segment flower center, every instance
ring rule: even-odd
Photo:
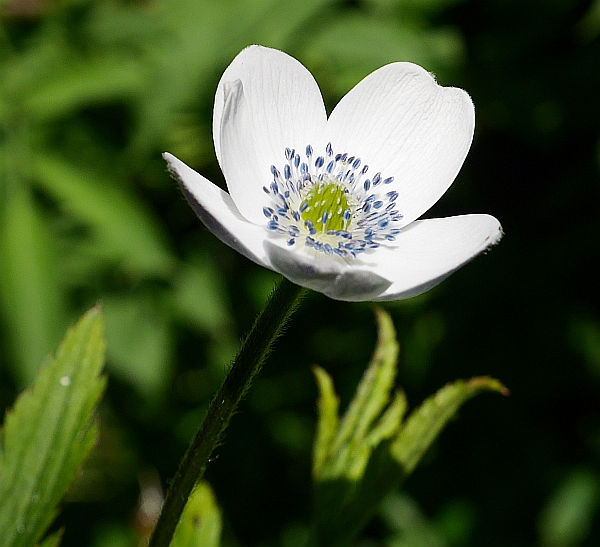
[[[334,231],[346,231],[350,225],[351,219],[351,213],[350,196],[347,189],[339,183],[328,181],[318,182],[311,187],[306,193],[300,207],[300,215],[305,225],[310,222],[313,226],[321,224],[321,233],[326,233],[326,229]]]
[[[289,148],[285,150],[286,163],[282,174],[275,166],[271,166],[273,182],[263,189],[270,199],[270,203],[263,208],[269,230],[287,237],[287,245],[294,246],[298,238],[304,238],[305,246],[330,255],[336,254],[343,258],[354,258],[365,251],[378,248],[381,243],[392,241],[401,230],[394,225],[403,218],[396,206],[398,192],[388,189],[394,177],[383,178],[379,172],[371,178],[365,178],[369,169],[367,165],[361,167],[361,159],[347,154],[335,154],[330,142],[326,147],[325,155],[313,158],[313,150],[310,145],[306,147],[305,159]]]

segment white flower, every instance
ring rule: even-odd
[[[442,196],[457,175],[471,144],[474,128],[474,107],[466,91],[439,86],[427,71],[411,63],[392,63],[370,74],[347,94],[328,117],[315,79],[298,61],[277,50],[253,45],[240,53],[223,74],[216,93],[213,123],[214,147],[230,193],[225,192],[167,152],[164,156],[197,215],[219,239],[255,262],[281,274],[293,282],[345,301],[392,300],[410,297],[425,292],[501,238],[500,223],[492,216],[481,214],[422,220],[416,220]]]

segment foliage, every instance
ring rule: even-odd
[[[98,401],[104,389],[105,379],[100,375],[104,362],[104,324],[99,308],[94,308],[83,317],[76,326],[70,329],[55,356],[47,361],[36,375],[33,385],[18,398],[12,410],[7,412],[0,438],[0,528],[3,532],[0,542],[5,547],[30,546],[39,541],[54,517],[56,508],[79,469],[98,439],[98,428],[93,418]],[[59,537],[55,535],[45,541],[43,545],[56,545]]]
[[[427,399],[404,420],[407,404],[406,398],[401,391],[392,396],[391,390],[396,376],[398,347],[391,317],[378,308],[379,337],[376,351],[341,422],[338,416],[338,400],[334,392],[331,379],[322,369],[316,368],[315,373],[320,388],[319,417],[314,450],[313,475],[315,482],[315,517],[313,533],[317,545],[338,546],[350,545],[375,512],[385,497],[396,489],[411,472],[445,425],[468,399],[485,390],[505,393],[506,389],[496,380],[488,378],[474,378],[469,381],[459,381],[449,384]]]
[[[175,534],[171,543],[171,547],[219,547],[222,524],[220,512],[213,493],[207,483],[200,483],[189,498]]]
[[[243,47],[253,42],[280,48],[300,59],[317,77],[329,108],[360,78],[388,61],[407,60],[423,64],[441,83],[468,89],[476,105],[477,126],[474,145],[454,187],[427,216],[489,211],[503,222],[506,235],[501,245],[423,297],[388,306],[403,349],[398,381],[417,402],[453,378],[490,374],[512,388],[510,399],[487,397],[471,402],[424,458],[402,490],[389,496],[364,536],[380,545],[510,546],[552,545],[595,546],[600,540],[598,484],[600,473],[599,299],[595,267],[600,241],[599,204],[600,20],[597,1],[391,0],[226,0],[40,0],[0,0],[0,403],[10,408],[18,392],[31,381],[42,358],[57,345],[67,324],[101,299],[106,320],[110,382],[101,409],[102,438],[72,488],[52,530],[64,527],[63,546],[125,547],[139,540],[139,479],[147,469],[155,470],[166,485],[239,343],[274,283],[274,277],[228,251],[201,228],[165,171],[160,153],[168,149],[214,180],[221,180],[212,149],[210,125],[213,94],[223,69]],[[365,305],[343,305],[314,296],[308,299],[237,414],[207,474],[225,516],[222,545],[298,545],[306,534],[310,494],[308,464],[315,420],[315,389],[308,365],[318,362],[329,371],[344,408],[367,363],[374,336],[370,310]]]

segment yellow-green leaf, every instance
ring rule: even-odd
[[[318,420],[316,433],[313,450],[313,475],[318,478],[331,450],[339,423],[338,409],[339,407],[339,399],[334,391],[333,382],[330,375],[322,368],[315,366],[313,370],[319,391],[318,408]]]
[[[196,487],[188,500],[169,547],[219,547],[222,526],[221,513],[211,489],[207,482],[202,482]]]
[[[494,391],[506,395],[508,391],[498,380],[488,377],[476,377],[469,380],[458,380],[445,386],[432,396],[427,399],[414,411],[410,415],[391,447],[391,453],[408,475],[412,471],[424,453],[434,440],[442,429],[464,403],[476,395],[484,391]]]
[[[7,412],[0,438],[0,530],[0,547],[29,547],[38,542],[53,519],[57,506],[97,439],[97,427],[93,419],[95,408],[104,388],[105,380],[101,375],[104,358],[104,323],[100,310],[96,307],[83,316],[75,326],[69,329],[55,356],[47,360],[37,374],[32,386],[19,396],[12,409]]]

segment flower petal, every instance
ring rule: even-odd
[[[377,264],[373,267],[377,273],[392,280],[391,287],[373,300],[395,300],[415,296],[428,290],[442,281],[467,262],[492,245],[497,244],[502,236],[502,230],[498,220],[489,215],[477,214],[416,221],[404,229],[398,236],[394,247],[381,247],[371,256]]]
[[[383,178],[394,177],[393,189],[399,193],[397,201],[403,219],[400,225],[407,225],[428,210],[450,186],[463,163],[471,144],[474,128],[474,107],[468,94],[463,90],[439,86],[431,75],[419,66],[409,63],[393,63],[373,72],[353,88],[337,105],[331,115],[324,134],[324,142],[331,141],[336,152],[344,152],[361,157],[362,161],[370,166],[369,175],[381,171]]]
[[[303,252],[282,247],[277,241],[265,241],[265,248],[273,269],[277,271],[296,284],[309,288],[337,300],[350,301],[368,301],[373,300],[389,287],[391,282],[368,269],[350,266],[340,259],[323,255],[311,256]]]
[[[240,53],[226,70],[221,79],[216,92],[213,121],[213,134],[216,154],[225,176],[230,194],[242,214],[248,219],[257,223],[262,220],[262,186],[268,186],[272,180],[271,165],[281,165],[285,160],[285,147],[302,150],[314,140],[314,136],[320,134],[326,123],[326,113],[320,91],[312,75],[296,60],[282,52],[259,46],[251,46]]]
[[[225,192],[181,161],[169,153],[164,153],[163,157],[167,161],[170,171],[179,184],[192,208],[208,229],[222,241],[251,260],[266,268],[272,268],[266,256],[263,244],[265,238],[266,228],[247,221],[239,212],[230,196]]]

